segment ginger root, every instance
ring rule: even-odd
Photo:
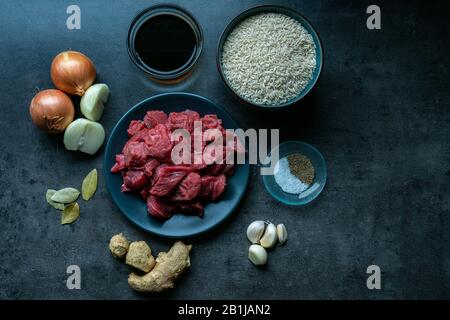
[[[136,268],[145,272],[149,272],[153,268],[155,264],[155,259],[151,254],[151,250],[145,241],[140,241],[136,242],[132,242],[129,246],[128,253],[127,253],[125,262],[126,264]]]
[[[129,285],[136,291],[145,292],[160,292],[174,287],[174,282],[190,265],[189,253],[192,247],[191,245],[185,245],[182,241],[177,241],[168,252],[160,252],[156,259],[156,264],[152,270],[147,274],[143,276],[139,276],[133,273],[130,274],[128,280]]]
[[[113,256],[117,258],[124,258],[127,253],[129,248],[129,244],[128,240],[124,237],[122,233],[115,235],[110,239],[109,248]]]

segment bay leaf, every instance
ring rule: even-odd
[[[70,224],[77,220],[79,217],[80,213],[80,209],[78,204],[77,202],[66,205],[62,214],[61,220],[61,224]]]
[[[84,179],[82,183],[82,198],[87,201],[88,200],[94,195],[97,189],[98,181],[98,174],[97,169],[93,169],[93,170],[89,172],[87,176]]]
[[[73,188],[65,188],[55,192],[55,194],[49,198],[53,201],[61,203],[68,204],[74,202],[78,199],[80,193],[77,189]]]
[[[58,210],[64,210],[65,205],[63,203],[59,203],[52,200],[51,201],[51,197],[56,193],[56,190],[52,189],[48,189],[46,193],[46,199],[48,203],[49,204],[54,208]]]

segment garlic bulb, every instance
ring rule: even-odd
[[[277,241],[277,231],[275,226],[273,223],[269,223],[266,228],[264,233],[260,241],[261,246],[265,248],[270,248],[274,246]]]
[[[255,265],[262,265],[266,264],[267,260],[267,253],[265,249],[261,246],[256,244],[249,246],[249,252],[248,256],[250,261]]]
[[[247,237],[251,243],[257,244],[262,236],[264,232],[265,228],[265,222],[263,221],[254,221],[248,226],[247,231]]]
[[[287,232],[286,228],[284,224],[278,224],[276,228],[278,240],[281,245],[285,242],[287,241]]]

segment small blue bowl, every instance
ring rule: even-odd
[[[273,149],[264,163],[268,164],[268,161],[273,153],[278,149],[279,156],[279,160],[291,154],[299,153],[309,158],[315,170],[315,174],[313,182],[306,190],[299,194],[292,194],[284,192],[276,182],[273,175],[263,175],[263,181],[266,189],[273,198],[282,203],[291,206],[302,206],[308,204],[318,196],[322,191],[326,183],[327,177],[327,170],[325,161],[321,153],[315,148],[309,144],[297,141],[290,141],[279,144],[280,145]]]
[[[217,52],[217,59],[216,61],[218,70],[221,77],[226,86],[239,100],[245,104],[258,109],[273,110],[272,111],[290,108],[295,105],[311,91],[318,81],[322,70],[324,56],[322,44],[318,33],[309,21],[300,13],[290,8],[276,5],[260,5],[248,9],[242,12],[228,23],[228,24],[222,33],[218,43]],[[294,98],[282,104],[276,105],[277,106],[264,105],[253,102],[241,96],[233,90],[229,82],[224,74],[221,61],[223,48],[225,42],[231,32],[239,23],[252,16],[260,13],[280,13],[288,16],[298,21],[311,35],[315,44],[316,50],[316,66],[311,79],[304,89]]]

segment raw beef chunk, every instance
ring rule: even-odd
[[[191,172],[182,180],[175,192],[170,198],[171,201],[186,201],[191,200],[197,197],[200,192],[201,188],[201,178],[199,174],[195,172]]]
[[[128,187],[123,183],[121,186],[121,192],[132,192],[133,190]]]
[[[150,185],[148,185],[140,191],[140,193],[141,197],[145,200],[147,200],[150,194],[149,192],[150,188]]]
[[[145,164],[144,169],[145,174],[149,177],[151,177],[153,174],[155,169],[160,165],[160,161],[156,159],[151,159]]]
[[[204,131],[208,129],[212,129],[221,128],[222,121],[219,119],[218,119],[217,115],[209,114],[207,114],[201,119],[203,128],[203,132]]]
[[[134,142],[144,142],[144,138],[147,134],[149,129],[145,127],[141,130],[135,133],[128,141],[125,145],[122,151],[122,153],[124,153],[129,144],[133,143]]]
[[[173,146],[170,137],[169,133],[165,125],[158,124],[153,128],[148,130],[147,134],[144,138],[145,144],[147,147],[148,153],[153,157],[161,160],[165,160],[169,158]]]
[[[144,122],[145,124],[148,128],[152,128],[156,126],[158,124],[164,124],[166,123],[168,118],[165,112],[157,110],[152,110],[154,111],[148,111],[144,118]]]
[[[204,208],[201,202],[199,201],[188,201],[186,202],[178,202],[176,205],[176,209],[177,209],[181,212],[187,214],[191,214],[196,215],[200,217],[203,217],[204,212]]]
[[[124,156],[123,154],[119,154],[115,156],[115,161],[116,161],[114,165],[111,169],[111,172],[116,173],[121,171],[125,169],[126,167]]]
[[[152,216],[159,219],[168,219],[172,216],[175,209],[175,207],[174,206],[167,203],[165,201],[158,197],[151,195],[150,195],[147,200],[147,205],[148,213]]]
[[[167,163],[163,163],[157,167],[156,168],[153,172],[153,175],[151,177],[151,183],[152,185],[155,184],[159,177],[162,169],[167,166],[169,166],[169,164]]]
[[[123,178],[124,185],[129,188],[129,189],[138,191],[144,188],[146,185],[148,181],[146,176],[144,172],[142,171],[136,171],[131,170],[127,171]]]
[[[131,137],[146,127],[144,121],[138,120],[132,120],[130,123],[129,127],[127,130],[128,136]]]
[[[149,153],[145,144],[146,143],[140,142],[132,142],[127,145],[127,146],[124,151],[124,157],[125,165],[128,167],[139,167],[144,165],[146,161],[149,154]]]
[[[169,194],[173,190],[174,190],[187,174],[193,170],[189,167],[185,166],[164,166],[158,173],[158,177],[156,181],[150,190],[150,194],[157,196],[165,196]]]
[[[169,115],[167,123],[168,125],[169,130],[173,131],[177,129],[184,129],[190,132],[193,132],[194,126],[194,121],[200,120],[200,117],[198,113],[194,111],[188,110],[187,110],[183,112],[171,112]]]
[[[214,201],[218,199],[219,197],[223,192],[226,186],[226,179],[225,175],[222,174],[218,176],[202,176],[201,178],[202,188],[200,194],[201,197]]]

